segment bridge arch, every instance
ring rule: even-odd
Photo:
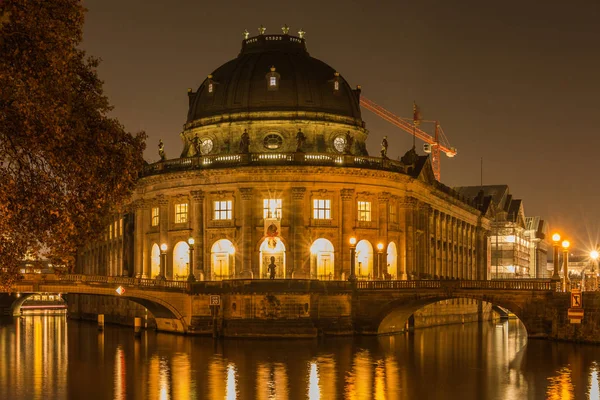
[[[379,311],[374,318],[374,325],[377,334],[391,334],[403,331],[407,320],[416,312],[425,307],[445,300],[462,299],[469,299],[487,302],[494,306],[499,306],[513,313],[523,324],[529,336],[533,333],[532,327],[528,320],[524,315],[522,306],[515,302],[505,299],[490,298],[486,296],[482,296],[465,294],[439,295],[434,294],[430,295],[421,295],[412,299],[406,298],[392,300],[379,309]]]

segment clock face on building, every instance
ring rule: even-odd
[[[333,143],[336,150],[341,153],[344,152],[346,144],[346,140],[344,137],[340,136],[339,136],[335,138]]]
[[[200,150],[203,156],[204,155],[208,154],[212,151],[213,147],[213,142],[212,140],[208,138],[203,138],[205,139],[201,139]]]

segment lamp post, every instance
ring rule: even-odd
[[[592,250],[590,253],[590,258],[592,261],[592,284],[593,286],[592,290],[597,290],[597,278],[596,271],[597,261],[599,257],[599,252],[596,250]]]
[[[187,280],[189,282],[195,282],[196,280],[193,270],[194,266],[194,247],[195,241],[193,237],[188,238],[189,252],[189,268]]]
[[[157,280],[161,281],[167,279],[165,278],[166,260],[167,244],[163,243],[160,247],[161,252],[160,255],[159,273],[156,277],[156,281]]]
[[[563,292],[567,292],[569,290],[568,286],[569,286],[570,281],[568,277],[568,249],[571,243],[567,240],[563,240],[562,244],[563,250]]]
[[[355,272],[355,255],[357,239],[354,236],[349,239],[350,249],[350,275],[348,279],[348,281],[352,282],[356,282],[357,278]]]
[[[383,270],[383,250],[384,246],[381,242],[377,244],[378,256],[378,278],[382,280],[384,275]]]
[[[554,266],[553,274],[551,280],[556,282],[560,281],[559,268],[559,263],[558,259],[559,255],[559,242],[561,238],[559,233],[555,233],[552,235],[553,247],[553,268]]]

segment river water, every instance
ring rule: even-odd
[[[108,325],[103,333],[98,332],[95,324],[68,320],[63,316],[31,316],[0,321],[0,399],[284,399],[599,399],[600,346],[579,345],[527,339],[524,327],[516,320],[501,322],[447,326],[418,330],[411,334],[381,337],[331,338],[308,340],[213,340],[209,338],[180,336],[149,331],[135,340],[132,328]]]

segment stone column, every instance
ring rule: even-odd
[[[337,247],[341,252],[341,257],[339,257],[342,261],[339,268],[340,274],[340,279],[343,272],[345,279],[348,279],[350,272],[350,249],[349,240],[353,233],[354,227],[356,203],[354,201],[354,189],[343,189],[340,191],[341,199],[341,208],[340,212],[341,230],[342,233],[339,238],[338,247]]]
[[[240,273],[240,278],[248,279],[252,279],[256,271],[252,271],[252,255],[253,251],[252,240],[252,231],[253,227],[252,214],[252,207],[253,189],[248,187],[239,189],[242,201],[242,241],[241,239],[242,247],[242,269]]]
[[[414,211],[417,201],[415,198],[407,197],[400,202],[399,222],[403,233],[400,237],[400,243],[399,247],[400,257],[400,270],[399,275],[401,280],[407,280],[411,272],[414,272],[414,236],[415,232],[414,221]]]
[[[191,235],[194,239],[195,243],[194,248],[194,254],[192,262],[195,268],[194,274],[197,280],[204,280],[206,275],[204,269],[204,254],[205,250],[204,243],[204,214],[203,210],[204,192],[200,190],[191,191],[192,204],[191,209]]]
[[[304,279],[310,278],[310,259],[306,251],[305,244],[303,240],[304,234],[304,203],[306,188],[302,187],[294,187],[292,190],[291,224],[292,222],[291,254],[291,261],[287,262],[292,266],[293,273],[292,277]]]
[[[388,235],[389,211],[390,197],[390,193],[386,192],[383,192],[378,195],[378,206],[379,204],[378,215],[379,241],[384,245],[381,256],[379,256],[379,251],[376,247],[377,243],[375,244],[375,248],[377,264],[377,268],[375,271],[375,279],[384,279],[384,274],[387,270],[387,257]],[[381,260],[381,265],[378,264]]]
[[[144,236],[143,222],[144,208],[144,202],[141,200],[137,200],[134,205],[135,213],[135,223],[134,230],[135,228],[134,263],[134,270],[132,275],[135,277],[141,277],[143,273],[143,254],[144,246],[143,248]]]
[[[162,275],[167,279],[172,279],[172,247],[168,240],[169,214],[169,199],[163,195],[159,195],[157,198],[157,202],[159,206],[159,248],[163,243],[167,244],[167,252],[165,266],[161,265],[161,269]]]

